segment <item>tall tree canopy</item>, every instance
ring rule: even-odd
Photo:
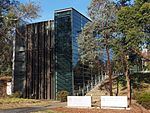
[[[79,36],[78,40],[79,48],[80,48],[79,51],[81,57],[80,58],[83,63],[91,62],[95,62],[93,61],[95,60],[97,56],[96,49],[96,42],[93,32],[93,27],[91,22],[87,23]]]
[[[36,18],[39,16],[38,13],[40,11],[39,6],[35,3],[34,2],[24,3],[24,4],[19,2],[18,0],[1,0],[0,3],[0,75],[6,74],[10,74],[11,73],[11,69],[12,51],[13,39],[15,28],[18,24],[21,24],[26,21],[29,20]]]
[[[98,56],[103,54],[100,52],[106,50],[107,62],[107,71],[104,73],[107,73],[109,77],[110,85],[110,95],[114,95],[112,93],[112,79],[111,81],[112,75],[112,69],[111,62],[110,53],[109,49],[111,44],[110,44],[112,37],[113,39],[112,35],[115,29],[116,13],[116,7],[114,3],[110,0],[92,0],[90,5],[88,9],[90,17],[91,17],[92,21],[90,24],[87,24],[80,36],[79,39],[79,44],[81,59],[84,55],[85,60],[86,59],[90,57],[90,60],[96,58],[93,56]],[[86,54],[89,53],[90,55]],[[87,43],[88,41],[88,45]],[[82,55],[81,53],[82,51]]]
[[[126,6],[121,8],[118,13],[118,30],[123,33],[122,41],[124,44],[125,49],[131,52],[133,52],[146,59],[150,60],[150,58],[141,54],[141,51],[144,46],[146,46],[146,48],[149,48],[150,44],[150,1],[148,0],[136,0],[134,5],[130,6]]]
[[[98,46],[106,48],[105,49],[107,54],[108,66],[107,71],[109,71],[108,76],[109,74],[110,80],[110,90],[111,88],[111,73],[112,69],[110,59],[110,55],[109,50],[110,46],[113,50],[114,64],[118,71],[122,71],[126,77],[127,83],[127,90],[128,94],[129,104],[131,104],[131,98],[130,73],[129,71],[133,63],[134,62],[131,63],[135,57],[133,58],[134,55],[137,58],[143,58],[147,60],[150,60],[150,56],[146,56],[142,53],[142,49],[145,48],[150,48],[150,1],[148,0],[136,0],[131,5],[130,0],[119,0],[116,5],[110,0],[92,0],[89,9],[88,9],[90,17],[91,17],[92,21],[90,24],[88,24],[79,38],[80,44],[79,42],[79,47],[81,47],[82,51],[81,58],[82,56],[86,57],[85,54],[87,50],[95,51],[99,51]],[[91,44],[85,44],[85,42],[89,42],[87,40],[92,40],[90,39],[94,39],[97,41],[90,41],[90,43],[94,43],[92,45],[96,44],[96,49],[89,49]],[[90,35],[88,35],[92,33],[94,34]],[[87,37],[86,40],[84,38]],[[91,52],[91,54],[93,53],[95,52]]]
[[[129,104],[131,104],[131,93],[130,78],[130,74],[131,74],[129,70],[131,69],[134,63],[133,61],[134,59],[143,58],[149,60],[150,60],[150,56],[146,56],[143,54],[142,53],[142,49],[145,48],[149,48],[150,44],[150,3],[149,4],[148,0],[135,0],[135,3],[132,5],[126,6],[122,6],[119,10],[117,14],[117,34],[115,39],[113,42],[113,48],[114,56],[116,60],[116,64],[118,60],[118,63],[123,71],[127,81],[127,88],[128,94]],[[134,58],[131,57],[135,56],[134,57]],[[143,64],[138,64],[141,65]]]

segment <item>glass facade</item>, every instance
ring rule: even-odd
[[[75,68],[77,64],[79,59],[78,46],[77,38],[83,27],[89,20],[90,19],[88,19],[74,9],[72,8],[67,8],[69,9],[57,10],[55,12],[55,19],[54,17],[55,23],[55,63],[56,89],[56,93],[62,90],[66,90],[72,94],[74,89],[74,80],[75,76],[74,69]]]
[[[46,99],[55,99],[57,95],[57,92],[64,90],[68,91],[73,96],[75,87],[83,86],[86,78],[83,72],[86,70],[79,68],[82,65],[79,61],[78,45],[77,38],[82,29],[86,23],[90,20],[81,14],[73,8],[66,8],[68,9],[56,10],[54,16],[54,20],[42,22],[34,23],[26,25],[21,34],[23,34],[25,40],[22,41],[19,34],[16,34],[16,43],[14,51],[15,57],[14,64],[14,78],[13,76],[14,82],[14,90],[22,92],[23,96],[27,98]],[[80,72],[77,71],[80,70]]]
[[[77,39],[79,35],[79,34],[81,31],[81,30],[89,20],[90,19],[88,19],[75,10],[72,10],[72,48],[73,52],[72,50],[73,62],[73,67],[76,66],[77,63],[79,59],[78,48],[78,44]]]

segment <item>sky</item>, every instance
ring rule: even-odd
[[[38,4],[39,4],[40,8],[41,6],[40,17],[36,19],[31,21],[31,23],[37,22],[51,20],[49,19],[54,19],[54,10],[62,9],[65,8],[72,7],[76,9],[78,11],[84,15],[88,17],[87,11],[88,13],[87,9],[89,5],[91,0],[18,0],[23,3],[29,3],[27,2],[32,1]]]

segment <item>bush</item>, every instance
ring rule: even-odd
[[[67,96],[70,94],[66,91],[61,91],[57,93],[57,99],[61,101],[62,102],[66,102],[67,100]]]
[[[9,96],[12,98],[20,98],[21,96],[21,92],[17,91],[16,92]]]
[[[142,93],[137,93],[135,97],[135,98],[139,104],[140,104],[147,109],[150,110],[150,92],[144,92]]]

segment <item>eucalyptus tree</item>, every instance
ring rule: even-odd
[[[115,31],[116,13],[116,7],[113,1],[111,0],[93,0],[89,8],[89,14],[92,19],[95,23],[94,25],[95,27],[94,32],[95,30],[96,34],[99,34],[100,36],[100,38],[99,38],[104,47],[106,51],[107,59],[107,65],[109,80],[110,95],[113,95],[112,90],[112,68],[110,54],[109,48],[110,48],[112,44],[111,45],[111,41],[113,37],[112,35]]]
[[[11,71],[11,67],[12,51],[13,39],[15,28],[18,24],[21,24],[26,21],[29,20],[36,18],[39,16],[38,13],[40,11],[40,7],[35,3],[33,2],[25,3],[21,3],[17,0],[1,0],[0,3],[0,75],[5,74],[9,74],[10,76]],[[6,72],[8,73],[5,73]]]
[[[110,0],[92,0],[90,5],[88,9],[89,13],[90,18],[91,16],[92,22],[88,24],[87,25],[83,30],[83,34],[82,32],[79,38],[79,44],[81,56],[81,58],[89,59],[89,60],[93,59],[97,56],[98,56],[100,52],[102,47],[105,48],[102,50],[106,50],[107,60],[107,69],[108,73],[107,73],[109,77],[110,95],[113,95],[112,90],[112,70],[110,54],[109,48],[111,44],[112,35],[115,29],[116,12],[116,8],[114,3]],[[90,41],[91,40],[93,41]]]
[[[81,61],[84,63],[90,62],[94,62],[95,59],[97,55],[96,48],[96,41],[93,33],[94,31],[93,32],[93,27],[91,22],[88,22],[85,26],[81,33],[80,34],[78,38],[79,49],[80,57]]]

